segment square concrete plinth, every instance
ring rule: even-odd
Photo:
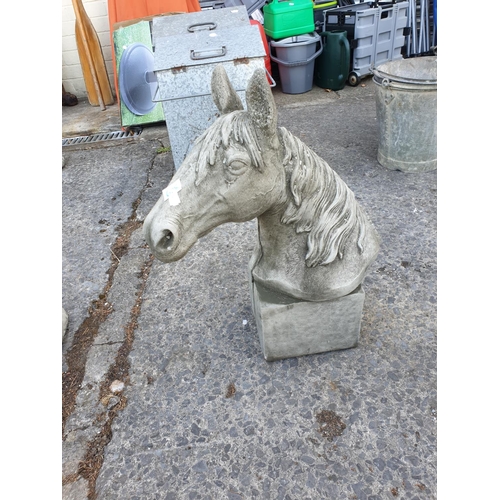
[[[269,361],[354,347],[358,342],[365,294],[361,285],[350,294],[330,301],[318,302],[299,301],[273,292],[251,281],[252,301],[252,306],[257,325],[261,345],[265,359]]]

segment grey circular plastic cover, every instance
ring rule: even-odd
[[[153,110],[156,104],[152,99],[157,85],[156,81],[152,81],[148,75],[153,75],[153,67],[154,59],[152,51],[142,43],[134,43],[126,47],[122,54],[119,67],[119,85],[120,97],[131,112],[139,116],[147,114]]]

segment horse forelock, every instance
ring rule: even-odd
[[[310,267],[329,264],[338,257],[342,260],[347,240],[354,230],[358,231],[357,247],[362,253],[365,234],[366,217],[355,199],[354,195],[344,182],[329,165],[300,140],[284,128],[280,128],[280,134],[284,150],[283,164],[285,169],[291,171],[289,178],[289,188],[291,194],[281,220],[284,224],[293,224],[298,233],[308,232],[308,251],[306,255],[306,264]]]
[[[222,147],[225,151],[231,144],[234,141],[245,147],[250,157],[253,166],[262,172],[263,168],[263,158],[259,147],[259,143],[255,129],[247,112],[239,110],[220,117],[196,140],[195,146],[199,148],[199,152],[198,156],[194,162],[194,166],[196,174],[196,185],[199,185],[206,176],[212,167],[216,164],[217,152]]]

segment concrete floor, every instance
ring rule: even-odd
[[[101,132],[112,131],[116,131],[121,129],[121,124],[119,107],[118,103],[108,106],[103,110],[98,106],[91,106],[87,99],[79,99],[78,105],[72,106],[62,106],[62,137],[65,138],[89,135]]]
[[[381,251],[364,282],[366,295],[359,344],[356,348],[268,363],[263,358],[251,309],[247,273],[248,260],[257,237],[256,221],[222,225],[200,240],[181,261],[166,265],[151,259],[141,231],[142,222],[174,174],[174,166],[165,125],[146,127],[138,139],[62,150],[66,162],[62,172],[63,238],[63,306],[69,314],[69,326],[62,347],[62,369],[68,412],[63,428],[63,500],[241,499],[430,500],[437,498],[436,443],[437,420],[436,323],[437,280],[436,231],[437,171],[411,175],[385,169],[377,161],[377,121],[375,113],[375,85],[368,80],[357,87],[330,93],[316,87],[301,95],[284,95],[278,88],[273,91],[278,110],[278,121],[330,164],[353,191],[382,237]],[[121,130],[117,104],[104,111],[83,103],[63,110],[63,137]],[[345,427],[336,429],[320,419],[335,414]],[[113,393],[115,379],[124,385]]]

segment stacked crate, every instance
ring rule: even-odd
[[[371,69],[385,62],[402,58],[402,50],[408,34],[408,15],[409,1],[399,2],[368,2],[325,10],[323,27],[323,31],[342,30],[346,31],[351,48],[351,70],[349,75],[348,82],[351,86],[356,86],[363,77],[371,74]]]

